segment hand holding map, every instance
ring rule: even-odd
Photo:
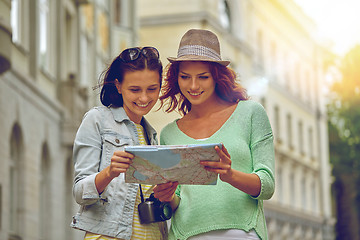
[[[179,145],[152,145],[130,146],[125,146],[125,151],[129,152],[135,155],[133,162],[125,174],[125,183],[159,184],[171,181],[176,181],[180,184],[205,185],[216,185],[218,174],[207,171],[200,165],[200,161],[219,161],[219,156],[213,147],[218,146],[221,148],[221,143],[217,144]]]

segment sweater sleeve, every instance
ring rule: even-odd
[[[259,199],[266,200],[271,198],[275,190],[275,179],[274,175],[275,163],[275,155],[273,141],[273,135],[269,120],[267,115],[264,109],[260,104],[256,104],[251,118],[251,142],[250,147],[253,165],[253,173],[257,174],[260,179],[261,183],[261,190],[259,195],[254,199]]]

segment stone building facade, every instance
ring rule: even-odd
[[[126,0],[97,1],[77,0],[0,0],[0,165],[0,240],[82,239],[83,233],[69,227],[73,215],[78,209],[72,197],[73,166],[72,159],[72,145],[76,131],[86,110],[99,103],[98,93],[91,88],[97,84],[99,75],[105,67],[122,49],[133,45],[137,40],[137,30],[138,26],[135,11],[136,1]]]
[[[99,104],[98,92],[93,90],[104,67],[124,48],[137,45],[152,45],[159,49],[162,61],[166,65],[166,56],[175,56],[180,38],[188,28],[201,28],[210,29],[217,33],[221,42],[223,58],[231,60],[234,68],[254,99],[261,101],[268,113],[274,130],[276,147],[276,191],[274,197],[264,205],[271,239],[332,239],[333,220],[330,205],[330,182],[325,109],[321,91],[323,76],[321,63],[323,51],[313,37],[313,24],[292,1],[278,0],[184,0],[179,1],[155,0],[0,0],[0,135],[0,240],[82,239],[83,233],[68,227],[73,215],[77,210],[71,192],[73,174],[72,159],[72,146],[75,133],[83,115],[91,106]],[[158,131],[168,122],[179,116],[175,113],[165,115],[161,110],[150,113],[148,117]]]

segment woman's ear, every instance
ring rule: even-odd
[[[119,94],[121,94],[121,83],[117,80],[119,79],[115,79],[115,85],[117,89]]]

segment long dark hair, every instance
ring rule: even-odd
[[[213,78],[216,83],[215,90],[216,94],[222,99],[227,102],[235,103],[242,100],[248,100],[246,89],[236,82],[236,73],[230,68],[214,62],[203,62],[209,65],[210,72]],[[188,99],[185,98],[181,92],[178,83],[179,68],[180,62],[173,62],[167,66],[166,75],[164,81],[164,85],[162,89],[162,94],[160,97],[161,104],[160,109],[167,102],[165,112],[171,112],[177,109],[181,114],[186,115],[191,109],[191,104]]]
[[[115,84],[116,79],[121,83],[123,80],[125,72],[141,71],[147,69],[151,71],[157,71],[159,74],[160,87],[162,83],[162,75],[163,69],[161,61],[158,59],[149,59],[141,54],[139,56],[137,59],[129,62],[124,62],[120,57],[121,54],[118,55],[109,66],[100,76],[100,87],[101,85],[100,100],[104,106],[123,107],[123,100],[122,96],[118,91]]]

